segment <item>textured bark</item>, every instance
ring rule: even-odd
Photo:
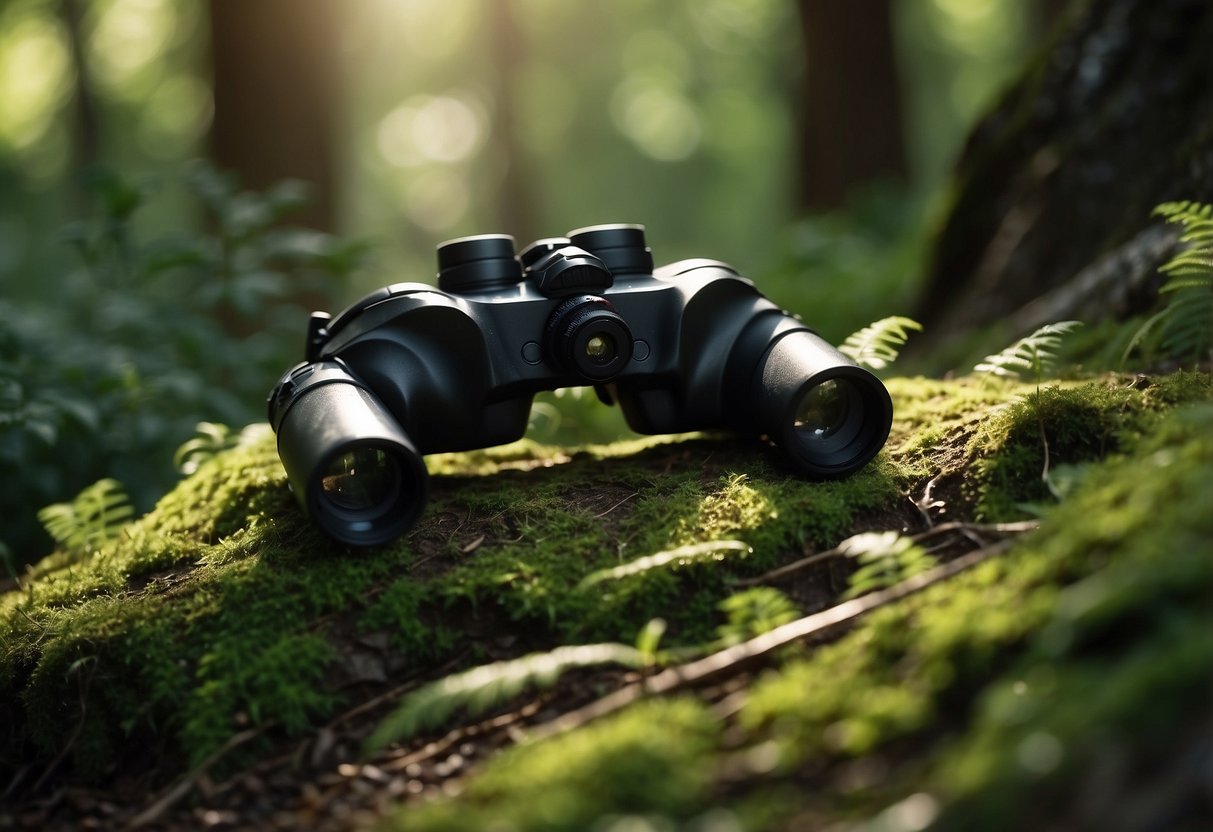
[[[806,60],[800,145],[799,204],[806,209],[839,208],[853,187],[885,179],[904,179],[907,170],[902,128],[902,107],[896,67],[889,0],[801,0],[798,5]]]
[[[294,218],[297,223],[329,231],[334,225],[337,205],[334,134],[338,86],[335,28],[339,7],[329,0],[299,3],[294,0],[214,0],[209,5],[212,41],[214,114],[211,136],[211,156],[220,168],[236,172],[245,186],[259,190],[287,178],[303,179],[314,188],[310,204]]]
[[[1144,280],[1171,250],[1145,231],[1158,223],[1149,216],[1155,204],[1173,199],[1213,200],[1213,7],[1204,0],[1094,0],[1077,4],[1054,42],[972,132],[957,170],[956,197],[934,249],[917,314],[929,333],[918,345],[920,350],[1015,313],[1019,322],[1034,320],[1049,304],[1036,304],[1034,313],[1024,308],[1072,283],[1071,296],[1091,278],[1074,279],[1099,261],[1101,272],[1121,261],[1125,269],[1100,281],[1100,295],[1077,305],[1090,317],[1122,317],[1145,309],[1153,300],[1157,280]]]

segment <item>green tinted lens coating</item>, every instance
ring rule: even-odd
[[[585,346],[585,354],[589,359],[597,364],[606,364],[613,360],[617,354],[615,342],[611,336],[603,334],[595,334],[588,339]]]
[[[849,413],[848,392],[839,381],[828,380],[811,388],[800,400],[794,418],[794,426],[801,435],[814,440],[824,440],[833,437],[846,425]]]
[[[400,481],[400,472],[396,460],[384,450],[372,448],[356,448],[334,458],[321,478],[324,496],[337,508],[352,511],[364,511],[382,506],[395,497]]]

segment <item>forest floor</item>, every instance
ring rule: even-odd
[[[1213,383],[1206,372],[1149,377],[1113,375],[1037,386],[985,379],[889,381],[897,416],[886,451],[862,472],[841,482],[811,483],[794,476],[771,447],[733,439],[682,436],[571,450],[523,444],[431,459],[432,500],[420,524],[398,544],[369,551],[344,550],[313,531],[290,498],[271,438],[263,434],[210,460],[115,540],[88,554],[57,553],[0,589],[0,776],[11,778],[0,799],[0,827],[22,829],[649,829],[653,830],[1011,828],[1195,828],[1212,819],[1213,699],[1213,514]],[[462,671],[485,666],[476,700]],[[838,544],[866,531],[866,553]]]

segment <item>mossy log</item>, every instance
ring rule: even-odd
[[[224,822],[243,827],[345,828],[383,821],[402,829],[795,829],[874,823],[883,828],[1029,828],[1199,821],[1210,808],[1199,778],[1211,726],[1213,530],[1213,383],[1205,372],[1150,379],[1113,376],[1036,386],[984,379],[889,381],[898,412],[887,450],[860,474],[837,482],[804,482],[762,444],[702,436],[634,441],[570,451],[523,443],[482,452],[431,457],[432,502],[417,528],[393,546],[361,551],[341,548],[316,533],[294,505],[268,432],[211,459],[114,540],[81,558],[57,552],[0,594],[0,771],[7,782],[0,827],[56,828]],[[1043,515],[1039,529],[969,570],[840,626],[538,742],[524,738],[652,673],[606,665],[568,673],[549,691],[525,690],[481,715],[460,711],[444,724],[367,753],[362,744],[405,692],[458,670],[572,644],[634,643],[654,618],[666,623],[656,662],[674,664],[788,620],[834,607],[849,590],[856,563],[836,556],[779,576],[771,572],[864,531],[942,532],[930,538],[932,557],[944,563],[995,543],[1026,510]],[[724,603],[757,582],[778,591],[780,620],[731,633]],[[586,584],[586,576],[691,543],[742,540],[711,558],[683,558]]]

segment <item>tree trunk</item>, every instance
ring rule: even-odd
[[[245,186],[258,190],[288,177],[304,180],[314,188],[311,203],[291,221],[323,230],[333,229],[336,218],[335,123],[338,83],[335,29],[339,17],[338,6],[329,0],[300,3],[295,0],[214,0],[209,4],[213,62],[214,118],[211,133],[211,156],[220,168],[236,172]]]
[[[972,132],[956,172],[956,198],[936,243],[916,316],[928,329],[916,347],[924,351],[985,325],[1004,320],[1023,332],[1049,319],[1123,317],[1146,310],[1154,300],[1157,265],[1169,255],[1173,241],[1150,216],[1154,205],[1169,200],[1213,201],[1213,8],[1206,0],[1097,0],[1076,5],[1051,45]]]
[[[802,99],[799,186],[799,204],[806,209],[827,209],[840,207],[853,187],[887,179],[905,179],[907,165],[903,138],[901,94],[898,82],[889,0],[802,0],[798,3],[806,60],[804,93]]]

